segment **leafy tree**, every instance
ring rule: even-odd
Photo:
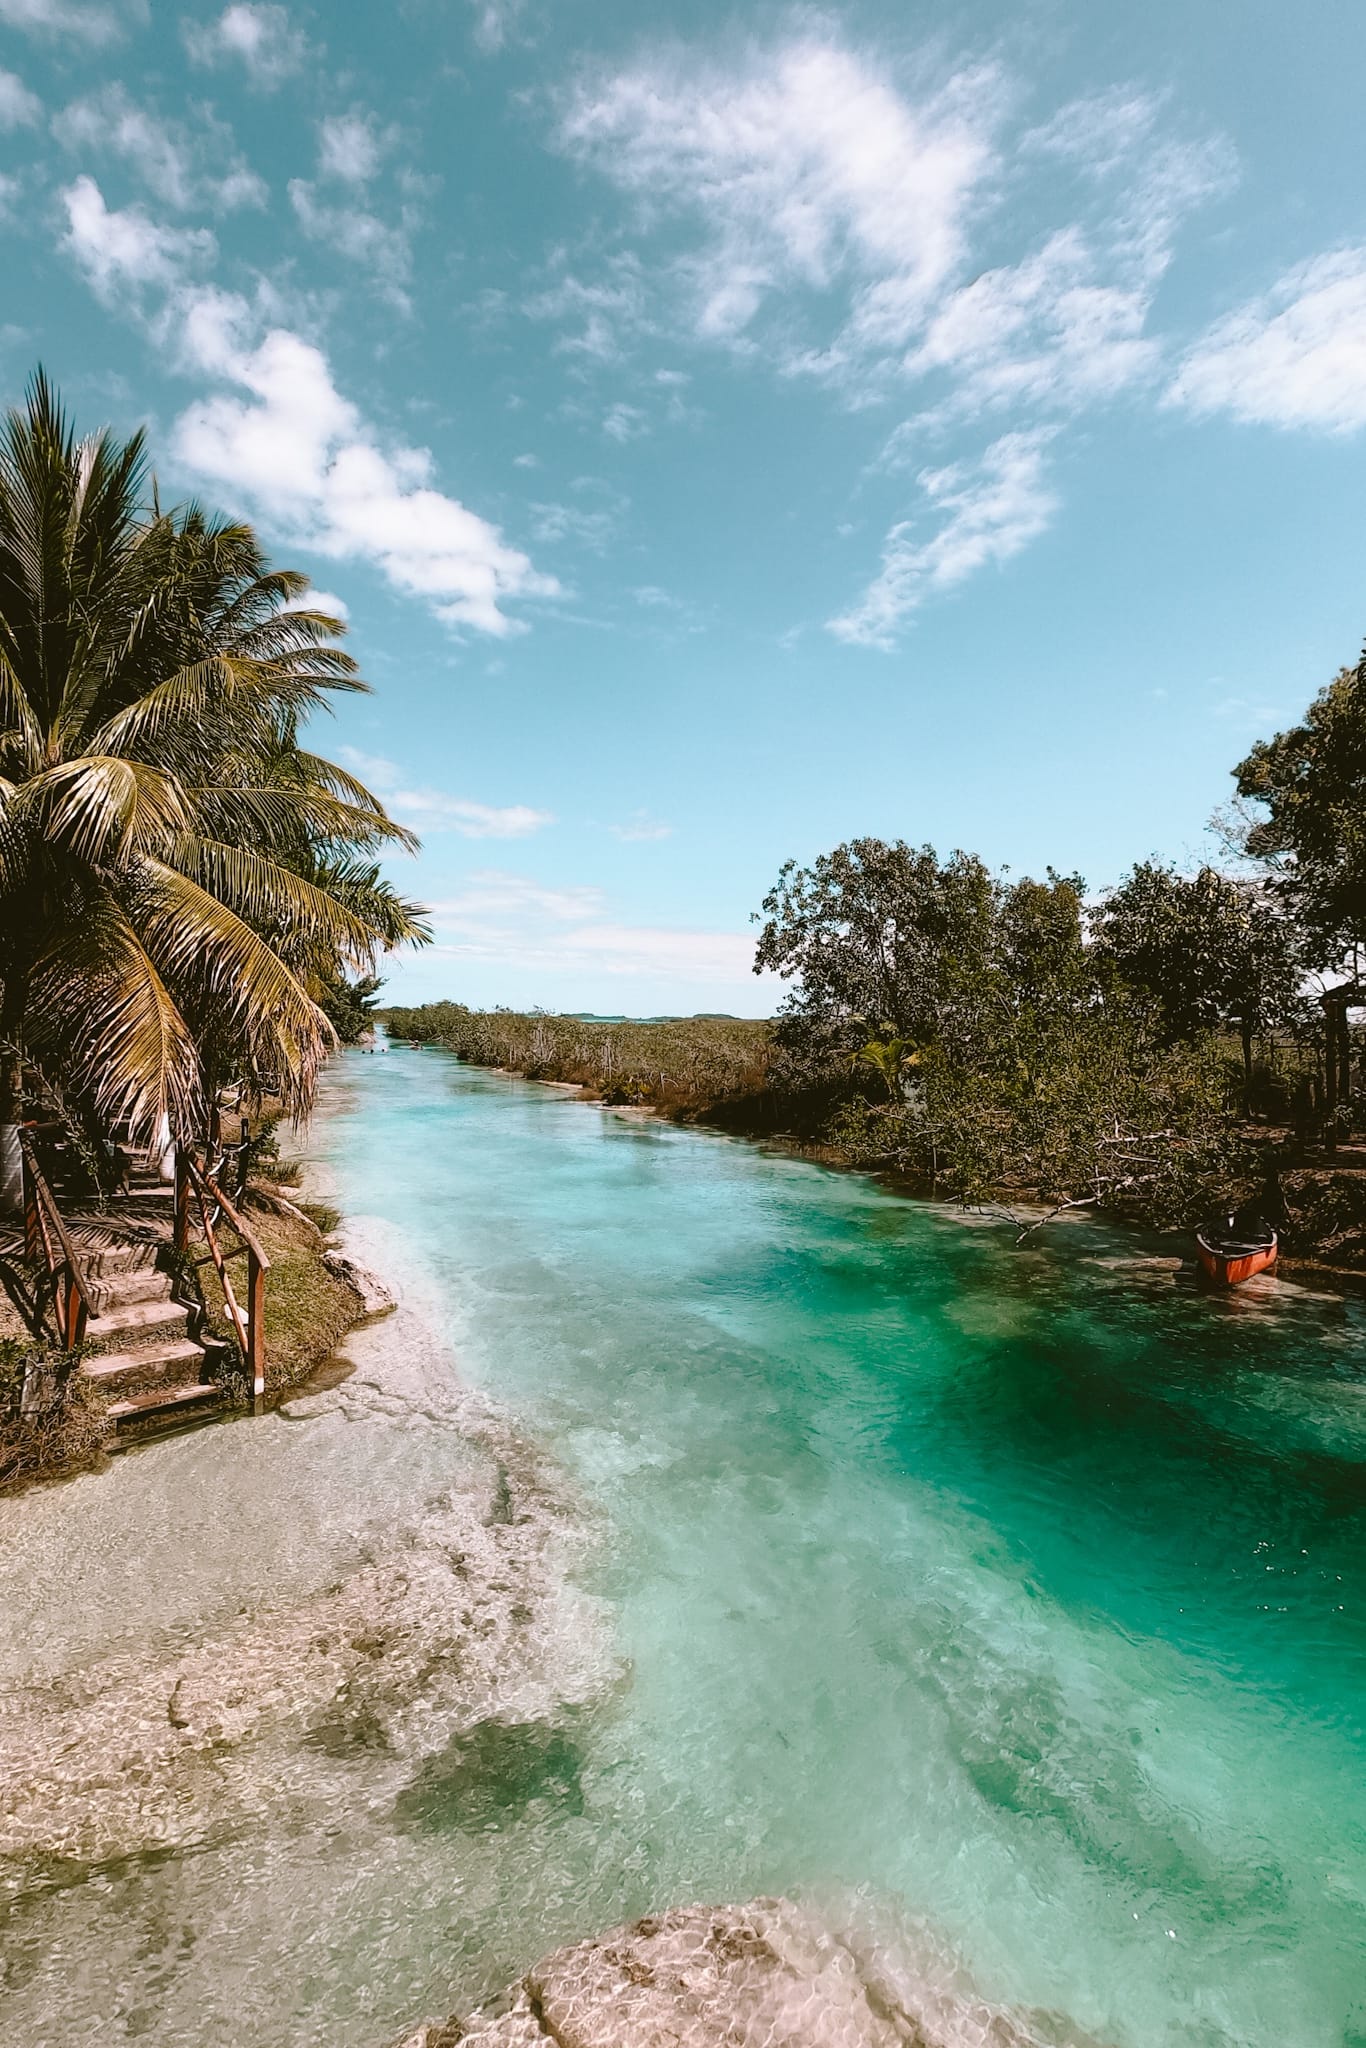
[[[179,1135],[195,1130],[212,1091],[227,1077],[275,1087],[294,1110],[305,1107],[333,1032],[316,998],[345,967],[365,972],[382,949],[426,934],[418,912],[380,878],[373,856],[388,843],[413,843],[360,781],[301,746],[299,724],[335,691],[365,688],[338,640],[341,623],[306,604],[307,578],[268,567],[249,527],[211,520],[195,506],[167,513],[148,484],[142,435],[77,441],[50,386],[39,372],[23,410],[11,412],[0,434],[0,1192],[15,1196],[18,1103],[26,1058],[106,1128],[123,1121],[147,1135],[165,1115]]]
[[[354,1045],[372,1028],[379,990],[383,985],[382,978],[368,974],[352,980],[340,975],[331,980],[320,991],[319,1002],[341,1045]]]
[[[942,864],[931,849],[859,839],[799,870],[789,862],[768,898],[757,960],[795,982],[779,1022],[774,1081],[801,1089],[801,1117],[818,1098],[817,1078],[826,1075],[826,1132],[847,1156],[887,1166],[977,1202],[1008,1190],[1057,1203],[1113,1206],[1168,1220],[1189,1216],[1239,1181],[1243,1166],[1224,1060],[1202,1028],[1225,1014],[1218,1002],[1193,1017],[1214,967],[1223,978],[1221,1001],[1229,1000],[1228,928],[1218,927],[1220,947],[1200,956],[1179,993],[1195,1043],[1164,1030],[1163,979],[1195,933],[1203,945],[1211,936],[1191,906],[1228,908],[1219,878],[1194,890],[1166,870],[1144,870],[1110,913],[1107,942],[1089,942],[1083,879],[1049,870],[1042,881],[994,876],[974,857],[958,853]],[[1137,1000],[1118,972],[1121,951],[1130,972],[1151,969],[1152,996]],[[1245,946],[1252,919],[1230,926]],[[916,1086],[904,1086],[911,1054]]]
[[[1257,743],[1234,771],[1240,798],[1254,806],[1254,820],[1245,841],[1247,853],[1266,862],[1275,876],[1272,885],[1308,938],[1314,967],[1333,968],[1349,955],[1355,963],[1366,943],[1366,655],[1356,668],[1344,668],[1314,700],[1301,722],[1267,741]]]
[[[942,865],[933,849],[863,837],[841,846],[803,870],[788,861],[762,906],[766,920],[756,950],[755,972],[768,968],[796,985],[780,1017],[780,1038],[789,1048],[851,1055],[868,1039],[871,1026],[883,1037],[902,1037],[919,1046],[949,1030],[969,1031],[990,971],[997,890],[991,874],[977,857],[957,853]]]
[[[1159,1020],[1167,1042],[1192,1042],[1203,1034],[1236,1024],[1242,1042],[1245,1076],[1251,1078],[1253,1036],[1285,1014],[1294,1000],[1301,972],[1296,936],[1262,888],[1205,866],[1194,876],[1182,876],[1173,865],[1140,862],[1106,900],[1096,920],[1097,947],[1126,988],[1145,1000]]]

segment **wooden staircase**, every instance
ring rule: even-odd
[[[221,1193],[190,1164],[175,1184],[166,1183],[134,1156],[129,1156],[124,1185],[96,1214],[74,1214],[60,1207],[31,1147],[25,1152],[29,1206],[24,1250],[31,1266],[41,1249],[54,1293],[46,1316],[67,1348],[83,1350],[78,1372],[90,1390],[108,1398],[105,1412],[114,1430],[114,1446],[214,1416],[225,1404],[219,1378],[225,1352],[218,1340],[200,1341],[198,1302],[175,1298],[176,1252],[187,1249],[189,1174],[196,1174],[207,1192]],[[206,1206],[204,1214],[214,1259],[222,1262]]]
[[[222,1388],[204,1375],[207,1347],[189,1335],[189,1308],[172,1297],[173,1276],[161,1263],[165,1256],[162,1246],[139,1239],[95,1253],[84,1262],[97,1308],[86,1327],[86,1342],[95,1349],[80,1365],[81,1376],[111,1398],[106,1413],[120,1435],[216,1410],[222,1405]]]

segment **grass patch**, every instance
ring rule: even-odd
[[[271,1262],[265,1280],[266,1394],[280,1394],[310,1378],[362,1315],[358,1296],[322,1263],[322,1241],[314,1224],[253,1206],[249,1223]],[[215,1267],[209,1265],[198,1268],[212,1331],[228,1342],[234,1335]],[[233,1260],[228,1273],[240,1303],[245,1285],[245,1260]],[[339,1213],[322,1205],[309,1205],[312,1212],[330,1217],[329,1229],[340,1220]],[[226,1250],[233,1234],[225,1229],[222,1241]]]

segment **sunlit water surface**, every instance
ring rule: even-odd
[[[898,1199],[868,1182],[740,1143],[607,1111],[425,1051],[336,1064],[310,1145],[349,1214],[368,1218],[409,1291],[444,1314],[461,1372],[552,1448],[605,1530],[593,1584],[609,1601],[628,1675],[619,1691],[542,1742],[496,1741],[459,1798],[372,1812],[358,1758],[354,1808],[317,1825],[93,1878],[33,1905],[16,1924],[13,1980],[24,2042],[210,2042],[221,2048],[377,2048],[405,2017],[477,1999],[556,1943],[666,1903],[787,1892],[937,1929],[987,1996],[1048,2011],[1115,2048],[1361,2048],[1366,2038],[1366,1327],[1359,1305],[1274,1284],[1246,1300],[1209,1300],[1119,1237],[1073,1228],[1021,1253],[1006,1230]],[[302,1571],[406,1493],[419,1500],[442,1480],[441,1425],[370,1443],[321,1417],[314,1429],[277,1420],[177,1440],[116,1468],[133,1549],[165,1536],[165,1501],[225,1456],[253,1528],[285,1516],[303,1535],[272,1568]],[[174,1530],[186,1615],[244,1595],[237,1527],[212,1514]],[[81,1640],[133,1625],[139,1593],[105,1569],[95,1593],[117,1612],[71,1622]],[[81,1514],[108,1478],[65,1490]]]

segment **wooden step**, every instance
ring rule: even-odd
[[[97,1220],[78,1215],[67,1219],[67,1229],[83,1272],[95,1280],[152,1268],[162,1248],[163,1240],[159,1234],[148,1238],[132,1237],[100,1225]]]
[[[222,1389],[214,1384],[196,1383],[171,1389],[153,1391],[126,1397],[110,1404],[106,1414],[117,1424],[137,1420],[146,1420],[162,1414],[169,1414],[221,1399]]]
[[[122,1377],[147,1374],[170,1375],[178,1367],[191,1367],[196,1374],[201,1370],[205,1354],[204,1348],[186,1337],[153,1343],[137,1350],[102,1354],[82,1361],[80,1372],[83,1377],[103,1386],[113,1385]]]
[[[182,1332],[187,1327],[187,1311],[184,1305],[168,1300],[134,1302],[124,1306],[115,1306],[106,1313],[91,1318],[87,1327],[87,1341],[100,1346],[112,1338],[120,1337],[127,1340],[130,1348],[137,1346],[139,1337],[144,1337],[149,1343],[169,1336],[177,1325]]]
[[[171,1275],[151,1264],[110,1275],[101,1274],[95,1282],[100,1315],[108,1314],[114,1307],[125,1307],[138,1303],[169,1299],[171,1292]]]

